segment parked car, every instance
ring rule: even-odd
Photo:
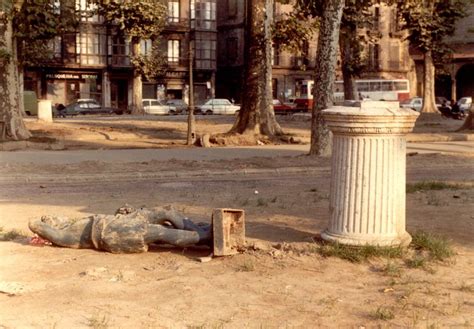
[[[177,108],[174,106],[168,105],[156,99],[143,99],[142,102],[145,113],[149,114],[164,115],[172,115],[177,114]]]
[[[216,98],[214,99],[208,99],[204,104],[196,106],[196,112],[204,114],[236,114],[240,110],[240,106],[232,104],[228,99],[220,99]]]
[[[38,102],[36,94],[34,91],[31,91],[25,90],[23,94],[24,107],[25,113],[29,116],[37,115],[38,113]]]
[[[176,108],[176,112],[179,114],[186,113],[188,109],[188,104],[181,99],[169,99],[166,101],[166,105],[174,106]]]
[[[471,109],[472,103],[472,97],[461,97],[456,103],[460,111],[466,113]]]
[[[423,98],[421,97],[414,97],[407,100],[400,102],[400,107],[405,108],[409,108],[414,110],[420,112],[423,106]],[[443,97],[435,97],[436,106],[439,110],[443,106],[449,106],[450,104],[449,100],[447,98]]]
[[[296,107],[293,103],[293,105],[289,105],[281,103],[281,101],[277,99],[273,99],[273,107],[275,114],[290,114],[296,112]]]
[[[112,113],[120,114],[123,112],[118,109],[109,107],[102,107],[96,100],[92,99],[79,99],[74,102],[68,105],[63,109],[58,111],[58,116],[72,116],[82,114],[80,115],[91,114],[114,114]]]
[[[400,107],[403,108],[407,108],[420,112],[423,104],[423,99],[420,97],[414,97],[401,102],[400,103]]]

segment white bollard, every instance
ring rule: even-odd
[[[38,100],[38,120],[41,121],[49,122],[53,122],[52,113],[52,104],[51,100],[47,100],[41,99],[42,100]]]
[[[399,102],[390,102],[362,101],[360,107],[335,107],[322,111],[326,123],[333,134],[330,204],[330,220],[328,229],[322,233],[322,239],[349,245],[371,245],[386,246],[407,245],[412,239],[406,231],[405,209],[406,187],[406,134],[412,131],[415,122],[419,114],[413,110],[399,108]]]

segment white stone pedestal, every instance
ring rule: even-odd
[[[400,109],[398,102],[385,102],[363,101],[360,107],[335,107],[323,111],[324,120],[333,134],[331,187],[330,198],[330,220],[328,229],[321,234],[323,239],[350,245],[365,245],[392,246],[410,243],[411,238],[405,229],[406,142],[405,135],[411,131],[419,114],[411,109]]]
[[[38,120],[48,122],[53,122],[52,113],[52,104],[51,100],[38,100]]]

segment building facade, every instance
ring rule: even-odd
[[[50,99],[53,104],[58,103],[67,104],[77,99],[86,98],[95,99],[105,106],[110,106],[125,109],[131,104],[133,69],[130,59],[131,47],[125,36],[112,26],[107,26],[100,16],[93,14],[94,8],[84,0],[55,0],[58,12],[65,6],[75,6],[75,12],[80,21],[79,25],[75,32],[56,37],[50,45],[54,55],[52,60],[39,67],[29,67],[25,69],[24,82],[25,89],[36,91],[41,98]],[[217,31],[216,26],[216,0],[167,0],[168,18],[160,37],[155,40],[145,40],[141,42],[142,54],[149,53],[153,46],[158,46],[167,63],[166,75],[155,81],[143,81],[143,98],[156,98],[160,99],[174,98],[187,99],[189,95],[190,44],[194,46],[193,63],[195,100],[199,101],[213,96],[215,88]]]
[[[167,24],[158,39],[142,41],[142,54],[151,51],[152,47],[158,45],[167,63],[166,75],[154,81],[143,81],[143,98],[154,98],[163,99],[176,98],[188,101],[189,95],[190,63],[193,68],[194,99],[196,103],[215,96],[241,102],[241,93],[243,86],[245,31],[247,20],[246,0],[165,0],[168,10]],[[50,44],[54,58],[40,67],[28,67],[25,71],[24,89],[36,91],[39,97],[49,99],[54,103],[67,104],[79,98],[93,98],[105,105],[125,109],[131,104],[133,71],[130,59],[131,50],[128,40],[112,26],[106,26],[101,17],[93,14],[93,8],[84,0],[53,0],[59,10],[65,5],[73,6],[80,18],[80,24],[75,32],[56,37]],[[366,69],[360,78],[375,79],[408,79],[410,83],[410,95],[422,95],[422,58],[410,49],[399,26],[395,10],[391,7],[381,4],[373,7],[372,11],[377,38],[366,46]],[[436,86],[436,95],[451,98],[457,98],[474,93],[474,4],[470,4],[468,17],[458,22],[456,33],[449,41],[455,51],[450,64],[442,71],[438,71]],[[274,98],[286,101],[301,94],[303,81],[312,79],[315,63],[317,44],[316,34],[299,53],[292,53],[275,46],[273,50],[273,73],[272,86]],[[275,2],[275,17],[292,11],[292,6]],[[342,76],[339,70],[336,79],[341,80]]]

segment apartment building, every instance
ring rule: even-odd
[[[467,8],[467,16],[457,22],[455,34],[447,40],[449,45],[453,51],[450,62],[444,66],[441,70],[438,70],[435,86],[437,96],[443,96],[449,99],[458,99],[462,97],[469,96],[474,97],[474,2],[471,1]],[[418,85],[421,95],[422,87],[422,74],[423,70],[421,57],[414,54],[413,56],[416,62],[416,69],[418,81]]]
[[[92,14],[94,8],[84,0],[54,0],[59,12],[62,6],[73,5],[80,20],[79,26],[75,32],[60,36],[51,41],[54,58],[40,67],[29,67],[25,69],[25,89],[34,90],[40,97],[52,100],[53,104],[58,103],[67,104],[79,98],[94,98],[104,105],[126,109],[131,103],[133,70],[130,60],[131,49],[126,37],[112,26],[106,26],[100,16]],[[197,101],[214,95],[216,66],[216,54],[217,32],[216,25],[216,0],[167,0],[168,16],[166,25],[160,37],[156,40],[144,40],[141,45],[143,54],[150,52],[153,45],[157,44],[167,60],[167,70],[165,76],[155,81],[143,81],[143,98],[178,98],[187,99],[189,95],[189,45],[194,44],[194,92]]]
[[[219,96],[240,100],[240,92],[242,88],[243,56],[245,37],[245,25],[246,17],[245,0],[223,0],[218,3],[217,12],[218,48],[217,92]],[[378,33],[375,43],[367,45],[366,49],[367,67],[362,78],[405,79],[413,75],[414,65],[409,56],[407,42],[403,40],[403,34],[398,25],[395,10],[383,4],[372,7],[374,23]],[[317,44],[317,36],[316,34],[298,54],[289,52],[277,47],[273,48],[273,76],[272,85],[274,98],[285,101],[292,97],[298,97],[302,92],[303,81],[312,79],[315,63]],[[287,4],[275,3],[275,17],[291,11],[293,6]],[[342,80],[340,69],[336,74],[336,79]]]
[[[224,97],[229,99],[233,99],[237,102],[241,101],[240,97],[243,86],[244,51],[245,43],[245,28],[247,20],[247,10],[246,5],[247,1],[243,0],[220,0],[217,7],[218,51],[217,55],[218,61],[218,68],[216,78],[216,90],[219,97]],[[273,74],[272,85],[274,98],[278,98],[285,100],[294,95],[300,92],[302,81],[311,79],[312,73],[314,69],[314,60],[315,56],[310,55],[316,53],[317,40],[315,39],[307,45],[302,54],[293,54],[276,47],[273,48]],[[277,16],[292,10],[292,6],[275,3],[275,15]]]

